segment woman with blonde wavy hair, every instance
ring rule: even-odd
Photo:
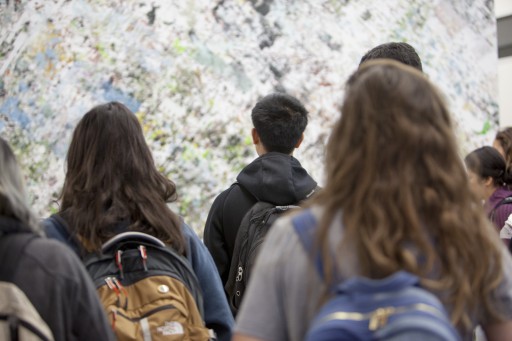
[[[358,275],[373,279],[386,278],[402,270],[417,276],[422,287],[434,294],[444,306],[463,340],[471,340],[475,325],[482,325],[489,340],[505,340],[512,335],[512,261],[469,187],[465,170],[457,151],[450,115],[441,95],[425,76],[413,69],[393,61],[380,60],[364,63],[349,79],[339,121],[334,127],[326,150],[326,181],[323,191],[314,198],[306,212],[279,220],[271,230],[261,252],[237,320],[234,341],[302,340],[330,287]],[[314,219],[313,238],[325,271],[322,277],[316,269],[310,253],[303,247],[294,228],[294,221],[309,212]]]
[[[114,338],[96,294],[94,286],[79,259],[66,247],[60,243],[43,237],[41,229],[29,206],[23,183],[23,177],[14,155],[7,142],[0,137],[0,281],[13,283],[25,294],[49,329],[43,328],[40,332],[46,333],[49,340],[113,340]],[[8,302],[2,301],[2,313],[5,313]],[[20,331],[20,336],[27,335]],[[5,286],[1,286],[3,294]],[[2,316],[2,320],[6,320],[6,316]],[[16,319],[9,319],[10,323]]]

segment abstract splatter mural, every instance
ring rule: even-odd
[[[198,232],[202,231],[210,205],[218,192],[233,182],[239,170],[255,156],[250,137],[250,110],[259,97],[274,91],[285,91],[301,99],[311,114],[304,144],[295,154],[321,184],[323,177],[323,150],[330,128],[339,115],[338,107],[343,97],[343,82],[357,66],[362,55],[373,46],[387,41],[406,41],[417,49],[423,61],[425,71],[445,94],[455,121],[462,154],[473,146],[490,142],[497,126],[497,76],[496,29],[492,0],[433,1],[429,0],[367,0],[363,1],[333,0],[298,1],[290,0],[72,0],[0,0],[0,133],[12,144],[24,169],[34,209],[42,218],[58,208],[57,198],[63,182],[65,157],[73,128],[84,113],[94,105],[113,100],[125,103],[139,117],[159,168],[178,185],[179,200],[174,207]]]

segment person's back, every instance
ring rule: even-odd
[[[214,260],[224,285],[227,283],[235,246],[235,241],[242,220],[246,213],[258,202],[265,202],[275,205],[289,205],[296,204],[310,197],[316,190],[317,184],[309,175],[297,159],[292,156],[294,149],[299,147],[303,139],[308,119],[306,108],[295,98],[283,93],[275,93],[260,99],[252,110],[252,120],[254,127],[252,131],[252,139],[259,157],[244,168],[238,175],[235,183],[216,198],[210,210],[204,230],[204,241]]]
[[[269,234],[254,270],[253,278],[237,318],[234,341],[251,341],[304,340],[306,335],[326,297],[347,297],[341,286],[357,280],[382,283],[403,271],[419,278],[419,287],[441,302],[448,315],[447,321],[455,326],[463,340],[472,340],[474,327],[481,323],[489,340],[507,340],[512,334],[512,260],[470,190],[464,166],[460,160],[448,109],[437,89],[418,71],[393,61],[371,61],[363,64],[348,81],[341,117],[335,125],[326,149],[326,185],[305,211],[279,220]],[[375,319],[366,326],[368,332],[378,332],[394,319],[397,312],[384,307],[371,314],[352,314],[344,310],[335,310],[326,320],[333,323]],[[305,248],[296,227],[302,222],[313,226],[308,237],[313,247]],[[435,333],[432,324],[426,328]],[[405,322],[400,329],[407,327]]]
[[[122,309],[132,309],[130,313],[143,315],[136,318],[131,315],[132,326],[139,338],[143,337],[148,325],[157,319],[153,316],[160,311],[167,320],[154,322],[153,328],[146,332],[152,335],[159,333],[186,334],[188,329],[173,319],[173,312],[159,305],[169,300],[191,303],[179,309],[180,317],[188,321],[190,326],[204,332],[205,326],[215,332],[219,340],[230,340],[233,321],[215,266],[206,248],[194,232],[169,208],[168,203],[176,200],[176,187],[174,183],[158,171],[137,118],[127,107],[116,101],[94,107],[85,114],[75,128],[67,156],[67,172],[61,196],[60,211],[43,222],[47,235],[65,243],[85,258],[85,262],[99,292],[118,293],[115,286],[128,287],[125,291],[137,297],[118,309],[110,310],[109,295],[101,296],[104,308],[109,310],[109,318],[115,326],[118,316],[125,313]],[[123,232],[143,233],[156,243],[145,244],[139,240],[127,239],[126,243],[118,243],[114,253],[104,248],[106,242],[120,236]],[[158,281],[159,269],[165,277],[159,288],[160,301],[153,303],[156,293],[151,287]],[[188,267],[192,269],[188,276],[175,276],[179,283],[171,279],[170,272],[178,273]],[[128,272],[140,274],[137,278],[126,280],[123,275],[124,267]],[[163,254],[168,249],[177,255],[172,261]],[[124,334],[126,328],[117,323],[116,335]],[[204,312],[202,319],[189,318],[196,312]],[[193,282],[195,287],[186,288],[189,292],[180,290]],[[145,315],[146,309],[153,311],[151,318]],[[114,286],[104,278],[114,278]],[[134,294],[141,290],[141,295]],[[202,299],[195,292],[200,292]]]
[[[113,340],[114,338],[99,301],[94,287],[80,260],[65,246],[57,242],[42,237],[36,222],[26,203],[20,172],[13,155],[6,142],[0,138],[0,280],[15,284],[26,296],[50,329],[54,340]],[[8,303],[4,301],[2,306]]]

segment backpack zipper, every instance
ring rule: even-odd
[[[429,305],[421,303],[413,304],[413,305],[397,307],[389,307],[379,308],[373,311],[367,313],[349,312],[335,312],[328,315],[323,318],[321,322],[325,322],[333,320],[339,320],[360,321],[369,320],[369,330],[374,331],[381,328],[387,324],[389,316],[396,314],[417,310],[429,313],[433,315],[440,316],[444,316],[439,310]]]
[[[116,316],[120,316],[133,322],[138,322],[143,319],[161,311],[166,310],[176,309],[177,308],[173,305],[164,305],[151,310],[141,316],[137,318],[131,318],[124,314],[118,310],[112,309],[113,315]]]

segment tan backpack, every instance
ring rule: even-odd
[[[136,232],[124,232],[104,244],[101,254],[92,254],[85,257],[84,263],[96,286],[100,298],[118,340],[153,340],[179,340],[206,341],[215,339],[214,333],[206,328],[203,319],[202,296],[198,281],[187,260],[157,239],[147,234]]]
[[[44,320],[40,316],[30,301],[26,296],[24,292],[19,289],[16,285],[8,282],[0,282],[0,340],[11,340],[34,341],[54,341],[51,331]]]

